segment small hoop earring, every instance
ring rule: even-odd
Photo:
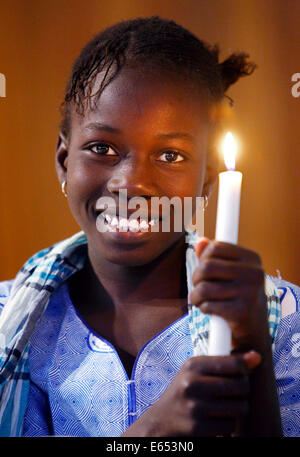
[[[62,192],[65,197],[67,197],[67,193],[66,189],[67,183],[66,181],[63,181],[61,188]]]
[[[208,205],[208,197],[205,193],[204,198],[204,202],[203,211],[205,211]]]

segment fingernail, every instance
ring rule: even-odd
[[[197,255],[199,255],[202,251],[209,243],[209,239],[205,237],[202,237],[198,239],[195,245],[195,250]]]
[[[205,242],[203,241],[207,242],[210,240],[207,238],[208,237],[202,236],[198,238],[197,242],[199,243],[200,242]]]
[[[208,244],[209,243],[209,239],[205,237],[202,237],[198,239],[196,245],[201,247]]]

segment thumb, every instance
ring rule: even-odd
[[[210,241],[208,238],[204,237],[200,237],[197,241],[194,248],[195,250],[195,252],[198,258],[200,257],[205,248],[209,245]]]

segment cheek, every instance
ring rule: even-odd
[[[202,196],[203,187],[205,182],[206,172],[206,161],[203,155],[191,170],[190,173],[190,183],[192,190],[196,196]]]
[[[83,160],[78,159],[75,157],[69,160],[67,172],[68,187],[70,195],[74,195],[81,194],[86,188],[88,193],[88,187],[92,186],[93,180],[93,173],[91,173],[91,167],[87,166]]]
[[[197,168],[194,167],[186,171],[186,173],[179,177],[177,175],[177,180],[175,181],[174,186],[169,194],[169,197],[179,197],[181,201],[181,210],[179,210],[180,206],[176,205],[176,211],[172,205],[170,215],[172,221],[174,218],[174,224],[180,224],[180,220],[183,227],[184,223],[190,224],[196,214],[197,209],[200,210],[200,214],[201,216],[202,201],[198,198],[203,196],[202,191],[205,177],[205,173],[203,172],[201,167]]]
[[[177,193],[178,196],[195,198],[197,196],[201,196],[205,178],[205,171],[203,167],[194,165],[188,168],[185,171],[181,176],[177,176],[174,180],[173,187],[174,196]]]
[[[203,197],[203,187],[205,179],[205,172],[203,166],[198,166],[200,167],[195,167],[191,169],[186,183],[186,191],[185,196],[191,197],[191,199],[186,199],[184,204],[185,212],[189,212],[187,214],[195,216],[197,208],[201,207],[201,205],[199,197]]]
[[[92,217],[92,209],[97,199],[103,192],[105,188],[106,177],[104,172],[99,170],[99,167],[95,166],[96,165],[78,157],[74,153],[74,156],[70,156],[70,159],[68,163],[67,176],[67,181],[68,199],[70,208],[74,217],[81,226],[83,226],[87,216]]]

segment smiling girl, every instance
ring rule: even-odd
[[[275,350],[285,341],[280,324],[279,286],[286,290],[289,306],[294,306],[291,296],[298,289],[284,282],[275,284],[264,275],[259,254],[242,247],[204,239],[200,239],[187,230],[174,231],[174,210],[170,212],[170,231],[162,230],[163,213],[151,215],[151,198],[156,197],[178,198],[192,197],[194,214],[196,210],[196,197],[209,197],[217,172],[214,138],[218,132],[216,112],[226,96],[226,89],[240,77],[251,73],[255,66],[248,62],[245,54],[232,55],[222,63],[218,63],[218,49],[210,47],[174,22],[152,17],[121,22],[100,33],[87,44],[75,62],[66,90],[56,153],[57,174],[73,215],[83,231],[34,255],[23,267],[14,280],[0,283],[3,307],[0,324],[2,356],[1,367],[1,435],[6,436],[193,436],[241,435],[281,436],[281,418],[287,434],[291,434],[291,409],[297,410],[297,400],[291,405],[291,399],[297,388],[296,381],[281,391],[281,416],[275,374],[280,390],[289,374],[280,372],[282,353]],[[206,356],[210,313],[225,317],[232,330],[232,354],[224,357]],[[123,218],[118,205],[120,191],[126,189],[128,200],[142,198],[147,203],[142,220]],[[110,198],[115,205],[116,213],[104,217],[97,204],[100,198]],[[99,232],[97,221],[102,215],[108,230]]]

